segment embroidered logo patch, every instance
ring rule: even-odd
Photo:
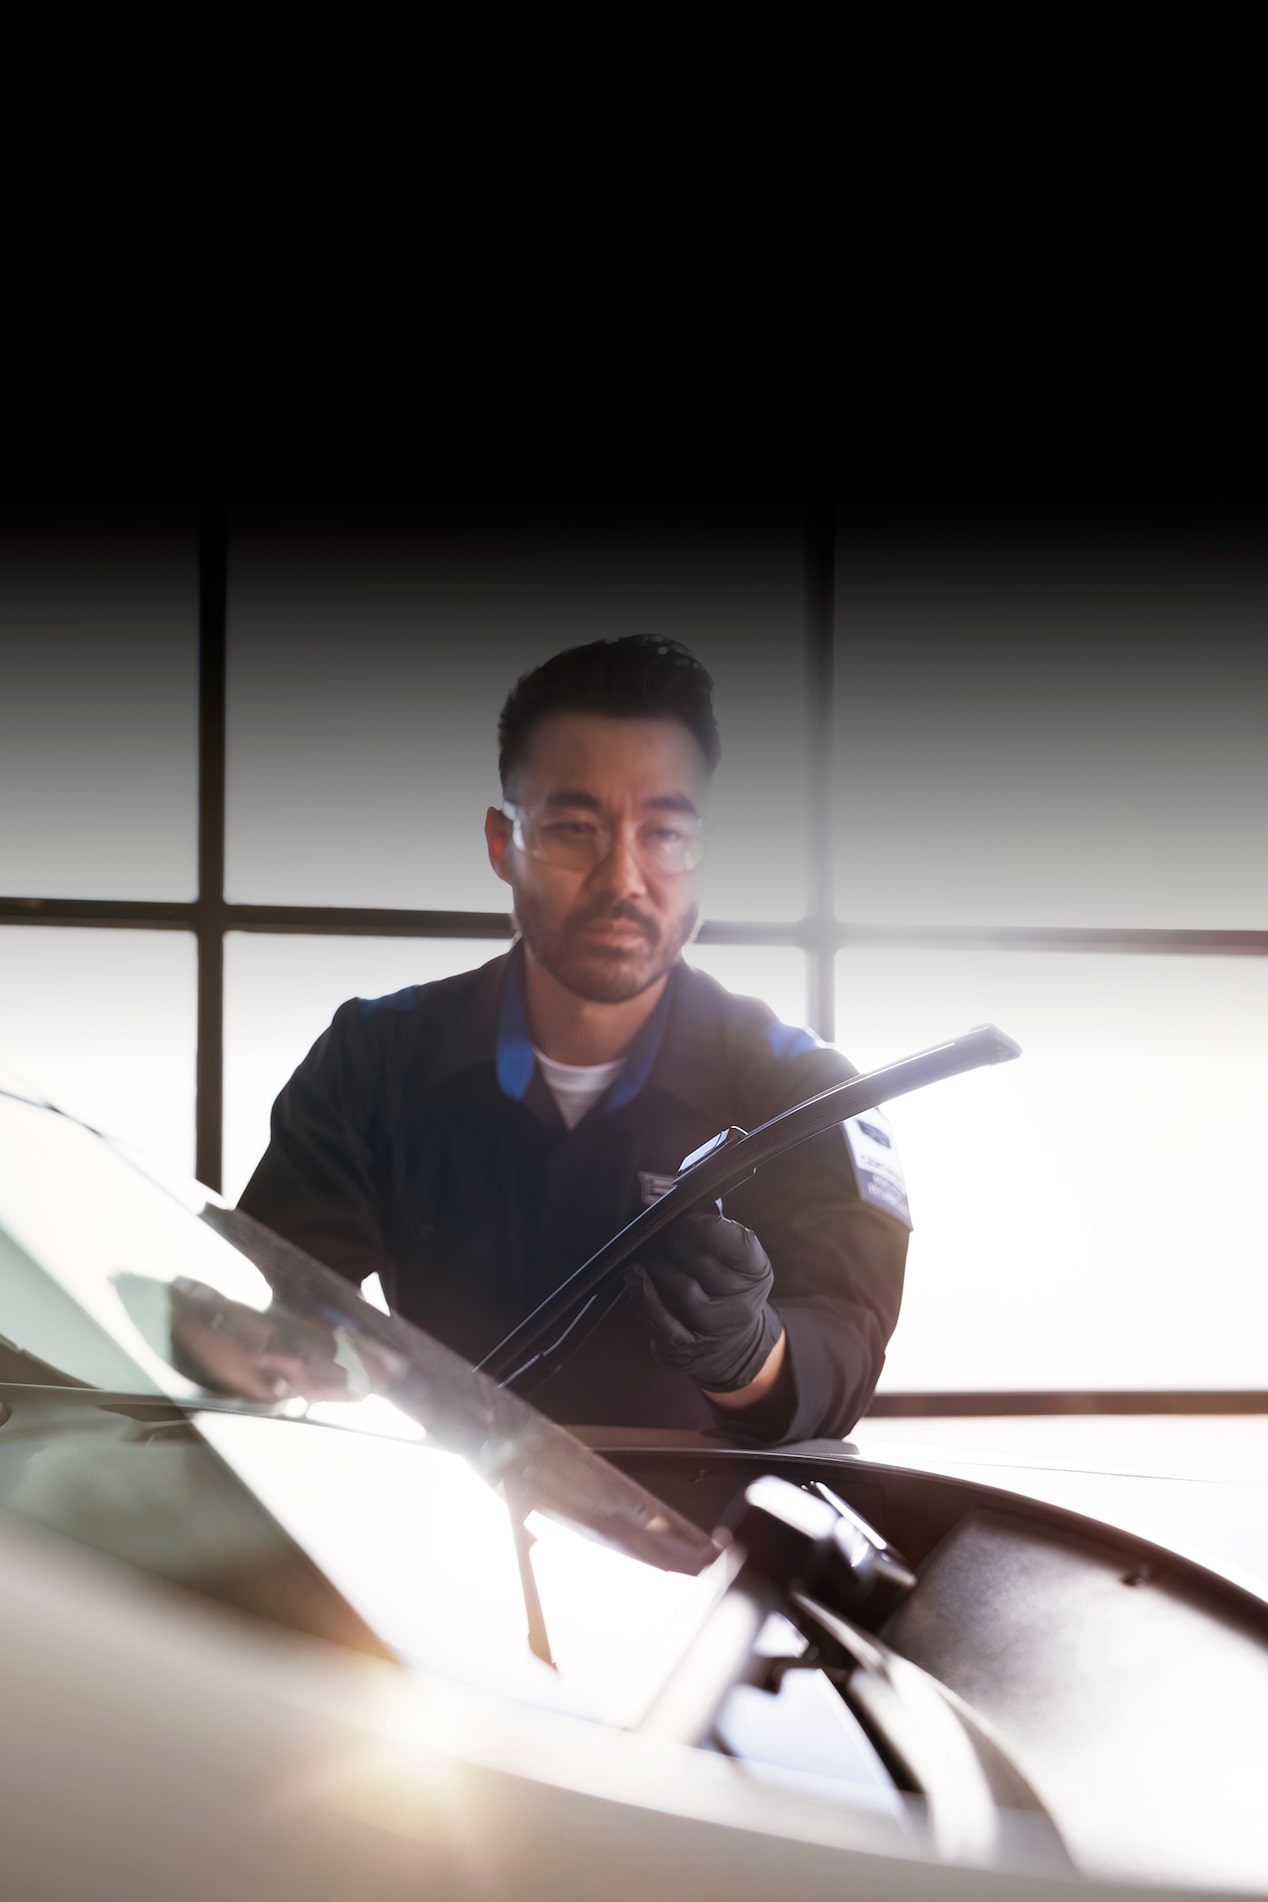
[[[895,1216],[909,1228],[912,1224],[904,1178],[888,1121],[879,1110],[873,1109],[847,1121],[842,1126],[850,1151],[860,1197]]]
[[[643,1206],[650,1207],[672,1187],[677,1178],[673,1175],[665,1175],[639,1171],[639,1180]]]

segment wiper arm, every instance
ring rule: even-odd
[[[591,1330],[577,1327],[590,1305],[649,1240],[680,1215],[728,1193],[763,1164],[837,1124],[926,1085],[979,1067],[1015,1059],[1021,1047],[993,1025],[982,1025],[952,1040],[839,1084],[768,1121],[749,1134],[732,1130],[705,1147],[703,1157],[680,1176],[668,1191],[603,1246],[478,1363],[479,1369],[504,1385],[518,1384],[534,1373],[533,1386],[558,1371]]]

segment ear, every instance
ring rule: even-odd
[[[497,876],[505,882],[510,883],[510,876],[506,866],[506,856],[511,844],[511,821],[499,810],[491,806],[487,809],[484,829],[490,865]]]

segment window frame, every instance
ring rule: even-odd
[[[198,527],[198,613],[199,645],[197,898],[185,903],[0,896],[0,926],[30,924],[191,931],[197,944],[196,1175],[216,1191],[222,1180],[224,1084],[224,963],[227,932],[483,939],[510,943],[512,931],[509,913],[227,903],[225,896],[226,685],[228,502],[221,497],[200,504]],[[699,943],[791,947],[807,955],[807,1023],[828,1041],[835,1036],[835,957],[846,948],[1054,950],[1074,954],[1111,950],[1163,956],[1268,956],[1267,930],[859,925],[837,919],[833,885],[832,799],[834,672],[838,660],[835,609],[838,503],[825,492],[803,506],[807,749],[810,818],[808,903],[805,918],[788,924],[714,919],[700,927]],[[883,1392],[871,1402],[870,1417],[1090,1414],[1236,1414],[1268,1412],[1268,1390]]]

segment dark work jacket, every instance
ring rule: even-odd
[[[240,1208],[355,1282],[377,1271],[393,1310],[475,1362],[644,1206],[640,1175],[670,1177],[693,1149],[733,1123],[747,1130],[855,1073],[839,1053],[680,962],[613,1085],[572,1131],[567,1129],[531,1054],[519,946],[476,970],[379,999],[345,1002],[274,1103],[269,1146],[241,1199]],[[907,1243],[906,1224],[861,1197],[840,1126],[773,1161],[725,1199],[725,1214],[755,1231],[775,1272],[772,1300],[786,1331],[797,1399],[779,1437],[790,1440],[847,1433],[872,1394],[899,1310]],[[625,1292],[575,1357],[533,1393],[534,1404],[560,1422],[743,1429],[742,1423],[710,1405],[689,1378],[656,1362],[637,1300]]]

